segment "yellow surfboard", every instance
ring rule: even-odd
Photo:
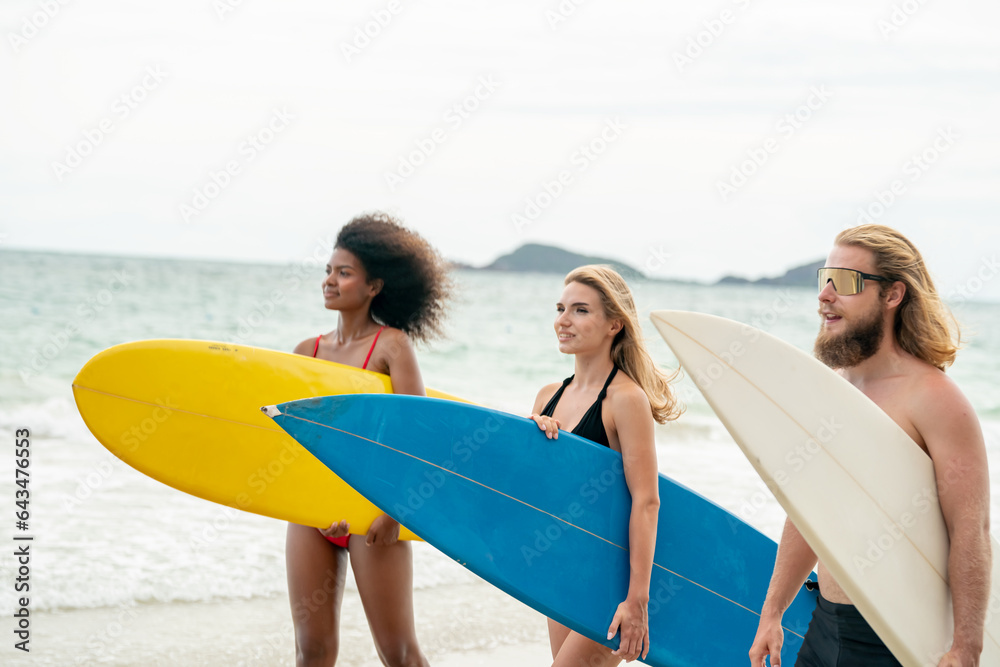
[[[188,340],[146,340],[114,346],[94,356],[81,370],[72,384],[77,406],[90,431],[108,450],[135,469],[174,488],[220,504],[303,525],[326,527],[336,520],[348,520],[352,533],[364,534],[381,511],[346,484],[260,411],[260,407],[308,397],[349,393],[392,393],[389,376],[319,359],[238,344]],[[427,395],[454,400],[461,399],[429,389]],[[400,539],[420,539],[404,528],[400,533]]]

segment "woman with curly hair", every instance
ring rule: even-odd
[[[564,424],[573,424],[569,431],[621,453],[625,478],[632,500],[629,528],[630,581],[626,599],[617,606],[608,633],[608,640],[621,633],[619,649],[613,650],[587,638],[550,619],[548,627],[554,667],[585,665],[593,667],[609,666],[645,657],[649,650],[648,605],[659,505],[654,425],[677,418],[681,411],[669,384],[671,379],[656,367],[646,349],[631,292],[622,277],[610,267],[593,265],[577,268],[566,276],[554,323],[560,352],[575,356],[575,375],[542,388],[536,397],[531,417],[550,439],[555,439]]]
[[[395,393],[421,395],[426,394],[411,340],[423,341],[438,334],[450,285],[445,264],[428,242],[384,213],[358,216],[340,230],[322,284],[325,308],[338,312],[338,323],[334,331],[298,343],[294,352],[390,375]],[[427,665],[416,638],[412,600],[412,554],[410,544],[398,539],[400,525],[386,514],[374,520],[365,537],[349,535],[347,521],[335,521],[326,531],[294,524],[288,526],[286,544],[287,578],[295,628],[297,665],[334,665],[339,647],[339,619],[347,565],[350,561],[379,657],[384,665]],[[322,605],[314,604],[317,599],[327,601]]]

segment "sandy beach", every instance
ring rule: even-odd
[[[277,666],[294,665],[293,630],[286,596],[214,603],[151,604],[36,614],[33,619],[30,655],[6,646],[0,654],[0,663],[7,665],[116,665],[127,666],[186,665]],[[423,650],[432,664],[446,667],[518,665],[542,665],[550,663],[544,617],[484,582],[414,591],[417,627]],[[338,666],[359,667],[380,666],[356,590],[345,591]]]

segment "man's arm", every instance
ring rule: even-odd
[[[982,431],[972,406],[954,383],[943,374],[926,383],[918,394],[912,415],[914,424],[921,435],[934,464],[939,501],[950,539],[948,574],[954,610],[954,639],[952,648],[939,663],[943,667],[978,665],[983,646],[985,618],[990,588],[991,568],[991,549],[989,529],[990,494],[986,452]]]
[[[784,612],[792,602],[817,562],[817,557],[791,521],[786,519],[776,558],[774,569],[761,614],[758,630],[749,654],[751,667],[765,667],[765,656],[771,655],[771,666],[777,667],[781,665],[780,655],[783,639],[781,620]]]

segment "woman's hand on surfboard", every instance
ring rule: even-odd
[[[560,425],[559,421],[551,417],[542,415],[532,414],[529,418],[535,421],[539,428],[539,429],[544,431],[547,438],[552,439],[557,439]]]
[[[612,639],[617,632],[621,630],[621,638],[619,648],[612,652],[628,662],[647,656],[650,647],[649,636],[648,609],[647,604],[635,598],[626,598],[618,607],[608,631],[608,639]]]
[[[771,615],[762,612],[756,636],[749,652],[751,667],[765,667],[765,657],[770,655],[772,667],[781,667],[781,650],[783,643],[783,632],[780,615],[775,618]]]
[[[371,546],[387,546],[393,544],[398,541],[400,529],[400,524],[387,515],[383,514],[375,519],[372,523],[366,536],[366,545]]]
[[[328,529],[320,529],[320,531],[325,537],[335,538],[346,537],[349,533],[350,524],[346,521],[342,520],[342,521],[332,523]]]

